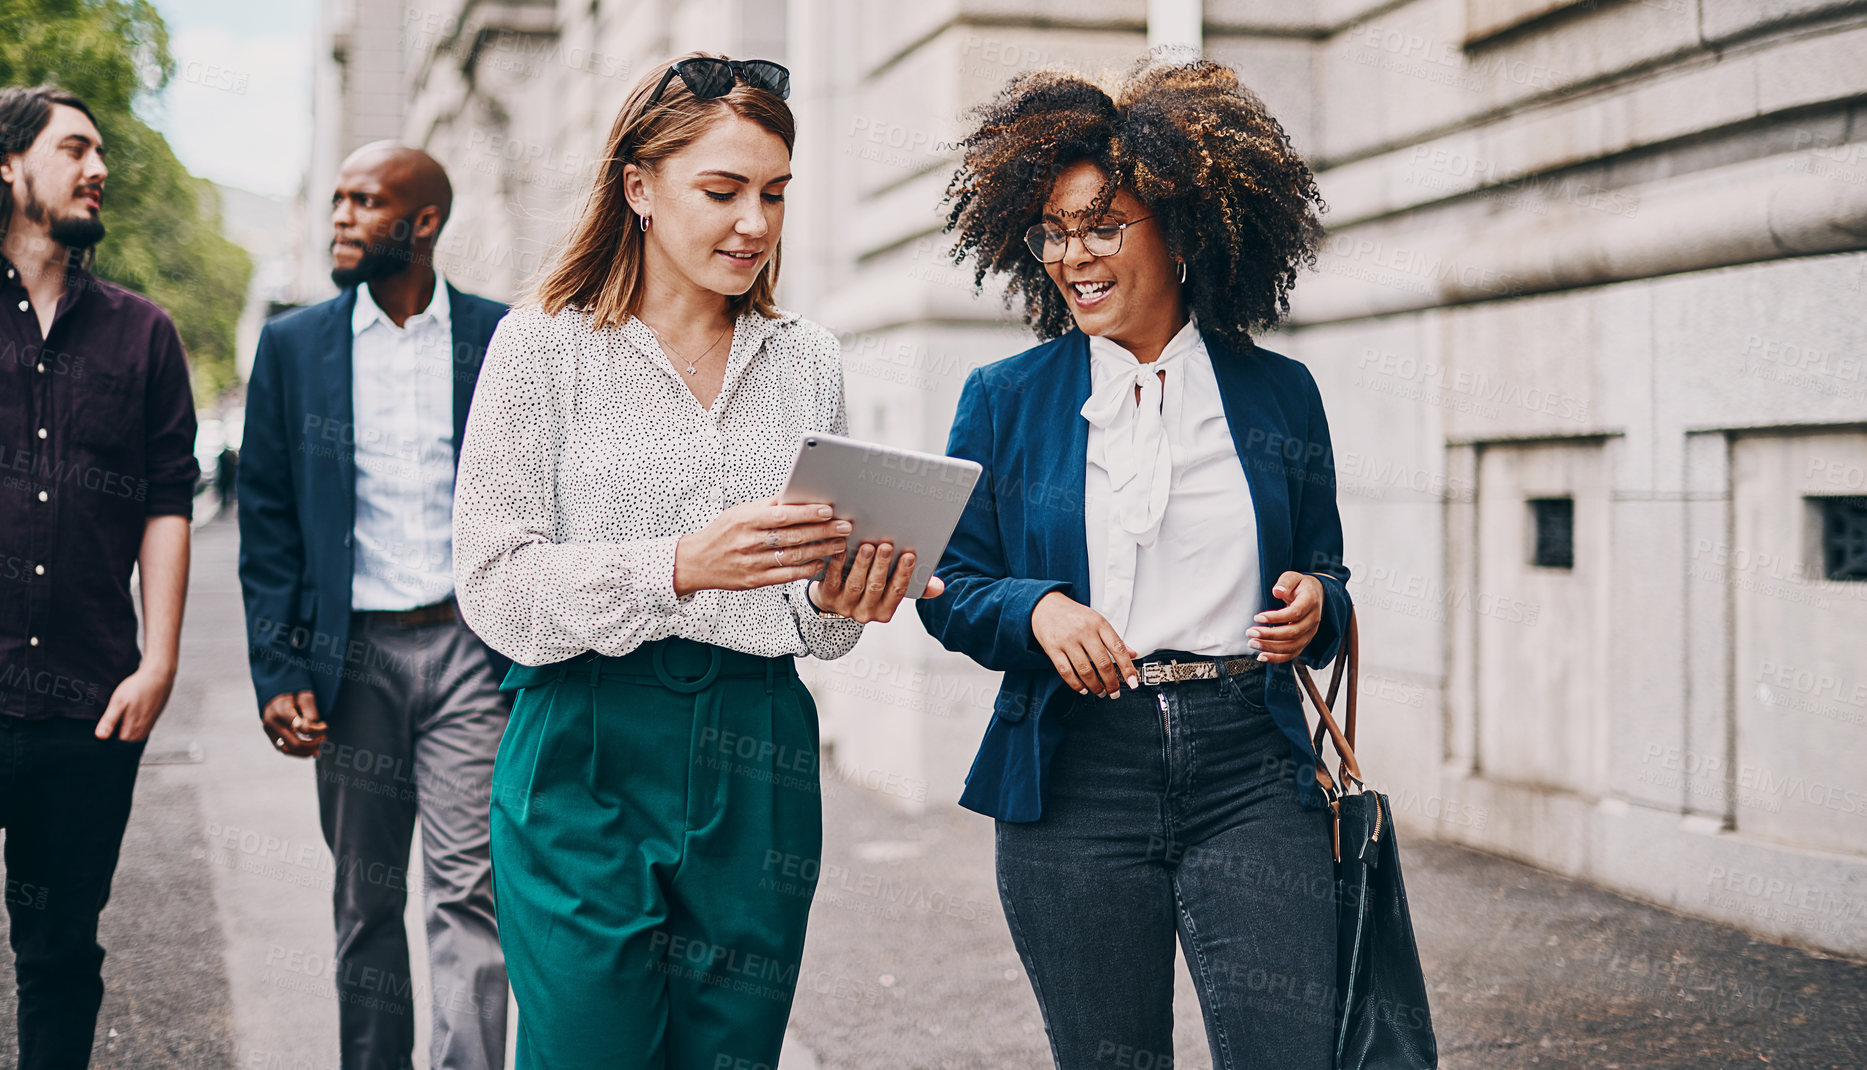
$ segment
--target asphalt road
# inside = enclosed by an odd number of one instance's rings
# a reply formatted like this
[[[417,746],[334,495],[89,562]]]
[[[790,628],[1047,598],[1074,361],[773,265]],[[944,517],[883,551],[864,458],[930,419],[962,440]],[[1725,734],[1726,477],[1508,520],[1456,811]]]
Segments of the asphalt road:
[[[258,728],[245,666],[233,523],[222,518],[198,530],[178,688],[146,754],[111,902],[101,921],[107,991],[94,1050],[94,1067],[271,1070],[336,1070],[336,1006],[330,978],[329,857],[319,836],[310,764],[276,755]],[[1867,1068],[1867,965],[1756,941],[1738,930],[1679,916],[1507,861],[1445,844],[1405,843],[1404,866],[1446,1070],[1568,1069]],[[948,805],[911,818],[863,788],[834,781],[825,783],[826,850],[783,1070],[945,1070],[1047,1067],[1049,1057],[1035,1001],[1014,954],[994,890],[990,821]],[[1182,968],[1176,1002],[1176,1070],[1210,1067],[1193,993]],[[14,1029],[13,985],[0,982],[0,1032]],[[0,1043],[0,1069],[15,1065],[11,1037]],[[422,959],[420,922],[409,927],[417,964]],[[410,865],[411,901],[419,901],[419,863]],[[11,953],[0,947],[0,976],[11,977]]]

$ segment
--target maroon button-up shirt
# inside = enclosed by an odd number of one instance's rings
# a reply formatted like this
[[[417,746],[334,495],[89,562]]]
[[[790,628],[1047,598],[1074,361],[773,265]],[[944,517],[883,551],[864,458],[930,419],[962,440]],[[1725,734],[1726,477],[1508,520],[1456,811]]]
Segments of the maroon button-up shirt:
[[[183,349],[168,314],[147,299],[73,267],[48,335],[41,337],[37,315],[13,265],[0,258],[0,715],[30,718],[59,716],[96,720],[118,684],[140,665],[137,626],[129,584],[148,516],[190,514],[199,467],[193,453],[196,421]]]

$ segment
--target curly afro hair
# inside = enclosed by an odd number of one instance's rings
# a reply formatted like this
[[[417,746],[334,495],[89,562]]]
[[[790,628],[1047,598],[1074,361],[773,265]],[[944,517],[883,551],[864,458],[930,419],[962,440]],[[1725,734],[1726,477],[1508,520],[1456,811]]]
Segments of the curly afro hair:
[[[1326,210],[1312,174],[1260,99],[1225,65],[1201,60],[1178,65],[1143,61],[1118,85],[1115,97],[1080,74],[1051,68],[1019,74],[994,99],[971,112],[974,127],[960,142],[963,160],[946,190],[947,232],[957,232],[953,260],[975,259],[975,286],[981,289],[988,272],[1008,275],[1007,303],[1021,296],[1027,319],[1041,339],[1058,338],[1074,325],[1066,300],[1022,240],[1027,229],[1039,220],[1055,177],[1078,161],[1091,160],[1109,177],[1090,212],[1106,211],[1118,189],[1127,188],[1161,221],[1168,251],[1188,264],[1184,298],[1203,326],[1237,349],[1250,348],[1252,333],[1274,326],[1288,311],[1288,295],[1300,266],[1313,268],[1323,229],[1317,215]]]

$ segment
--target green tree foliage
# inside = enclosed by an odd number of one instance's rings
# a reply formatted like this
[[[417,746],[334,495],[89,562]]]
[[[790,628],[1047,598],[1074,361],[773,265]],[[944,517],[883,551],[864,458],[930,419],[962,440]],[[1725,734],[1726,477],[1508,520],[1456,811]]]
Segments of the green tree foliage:
[[[0,0],[0,85],[55,84],[82,97],[98,117],[110,171],[105,198],[106,239],[98,246],[95,266],[99,275],[146,295],[170,312],[191,359],[197,398],[204,402],[235,381],[235,336],[253,266],[245,251],[221,235],[218,198],[211,184],[188,173],[162,136],[133,115],[132,105],[141,94],[160,91],[175,73],[166,29],[151,0]]]

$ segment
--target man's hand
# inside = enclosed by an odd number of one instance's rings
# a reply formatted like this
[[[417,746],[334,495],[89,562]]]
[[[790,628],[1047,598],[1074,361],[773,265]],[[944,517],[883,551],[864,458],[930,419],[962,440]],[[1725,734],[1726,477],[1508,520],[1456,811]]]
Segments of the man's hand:
[[[268,701],[262,712],[262,727],[280,753],[295,757],[314,757],[324,742],[328,727],[318,716],[314,693],[307,691],[281,693]]]
[[[175,674],[173,669],[145,665],[122,681],[113,692],[95,730],[96,739],[107,739],[116,737],[126,741],[140,741],[146,739],[165,707],[172,690]]]
[[[190,545],[189,519],[183,516],[162,515],[146,518],[138,561],[143,608],[144,652],[139,668],[119,684],[113,692],[95,729],[97,739],[146,740],[170,697],[176,673],[180,631],[188,580]]]
[[[1293,571],[1282,572],[1271,593],[1287,602],[1284,607],[1259,613],[1253,618],[1256,623],[1246,633],[1261,652],[1259,660],[1266,662],[1288,662],[1298,657],[1318,631],[1321,621],[1324,596],[1324,585],[1314,576]]]
[[[1064,683],[1081,693],[1116,698],[1125,679],[1132,689],[1141,686],[1132,659],[1142,654],[1125,643],[1103,615],[1056,590],[1046,593],[1033,609],[1031,621],[1033,636],[1047,654]]]

